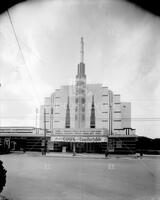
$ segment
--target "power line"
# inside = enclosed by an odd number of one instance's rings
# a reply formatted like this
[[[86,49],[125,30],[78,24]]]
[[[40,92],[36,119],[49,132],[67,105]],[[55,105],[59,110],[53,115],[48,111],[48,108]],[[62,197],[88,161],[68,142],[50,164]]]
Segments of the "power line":
[[[153,118],[117,118],[113,119],[113,120],[113,122],[117,122],[118,121],[114,121],[115,120],[125,120],[123,121],[131,120],[131,122],[134,121],[160,121],[160,117],[155,118],[157,117]],[[0,116],[1,119],[10,118],[8,119],[17,118],[35,118],[35,116],[33,115],[26,115],[12,116],[14,115],[10,116],[9,115],[7,116]],[[56,117],[54,118],[53,116],[53,119],[64,121],[65,121],[65,116],[63,117]],[[110,118],[96,118],[97,121],[102,120],[107,120]],[[47,114],[49,115],[51,115],[47,113],[46,112],[46,116],[47,118]],[[75,117],[71,117],[72,121],[74,118]],[[42,115],[40,118],[41,119],[43,119]]]
[[[34,94],[36,95],[36,99],[38,100],[39,103],[39,99],[36,91],[35,86],[33,82],[33,80],[27,65],[25,59],[21,46],[19,42],[15,28],[11,18],[11,16],[8,8],[7,13],[9,18],[9,22],[10,21],[13,32],[14,35],[19,49],[21,53],[22,58],[27,71],[29,77],[31,81],[32,86],[34,91]]]

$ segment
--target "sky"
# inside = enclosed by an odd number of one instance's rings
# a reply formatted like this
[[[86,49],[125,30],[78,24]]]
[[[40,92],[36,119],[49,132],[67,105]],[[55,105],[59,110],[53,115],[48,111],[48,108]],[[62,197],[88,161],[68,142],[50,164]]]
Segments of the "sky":
[[[105,86],[108,86],[114,93],[121,94],[121,101],[131,102],[132,108],[132,128],[135,128],[137,135],[142,135],[153,138],[160,136],[160,33],[160,18],[153,15],[127,2],[120,0],[96,0],[92,1],[86,0],[33,0],[18,4],[9,10],[14,28],[13,30],[8,14],[4,13],[0,15],[0,81],[1,85],[0,90],[0,126],[35,126],[36,122],[36,108],[39,108],[44,102],[44,97],[48,96],[62,85],[74,84],[77,69],[77,65],[80,61],[80,37],[84,37],[84,60],[86,67],[87,83],[101,83]],[[21,50],[19,48],[17,41],[15,37],[14,30],[15,30]]]

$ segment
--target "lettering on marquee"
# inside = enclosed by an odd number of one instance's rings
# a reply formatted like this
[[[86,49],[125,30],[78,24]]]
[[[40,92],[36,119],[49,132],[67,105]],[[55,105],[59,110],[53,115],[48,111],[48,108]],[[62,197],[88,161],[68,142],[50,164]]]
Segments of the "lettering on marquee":
[[[95,136],[94,137],[88,136],[52,136],[51,139],[52,142],[71,142],[75,143],[73,142],[89,143],[93,143],[96,142],[94,143],[100,142],[98,143],[103,142],[108,142],[108,138],[107,137],[103,137]]]

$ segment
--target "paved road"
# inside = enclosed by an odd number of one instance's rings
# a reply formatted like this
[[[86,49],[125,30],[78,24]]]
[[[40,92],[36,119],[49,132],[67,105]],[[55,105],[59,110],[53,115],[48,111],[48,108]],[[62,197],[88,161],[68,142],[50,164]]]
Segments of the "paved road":
[[[10,154],[1,156],[1,161],[2,159],[7,170],[7,184],[2,194],[13,200],[155,200],[159,200],[158,194],[160,186],[160,159],[147,158],[139,159],[129,159],[123,158],[115,159],[97,159],[91,158],[82,159],[70,157],[66,158],[65,157],[43,156],[36,154]]]

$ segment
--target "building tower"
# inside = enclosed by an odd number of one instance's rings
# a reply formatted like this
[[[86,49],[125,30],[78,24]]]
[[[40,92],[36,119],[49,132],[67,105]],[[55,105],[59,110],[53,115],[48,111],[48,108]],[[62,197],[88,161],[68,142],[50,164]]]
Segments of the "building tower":
[[[81,42],[80,59],[80,63],[78,65],[78,69],[76,77],[76,86],[75,103],[75,128],[78,129],[85,128],[85,112],[86,94],[86,77],[85,72],[84,55],[84,44],[82,36],[81,38]]]
[[[94,94],[92,97],[92,103],[91,110],[90,123],[90,128],[95,128],[95,112],[94,99]]]
[[[69,97],[68,95],[68,100],[67,104],[66,113],[65,126],[65,128],[70,128],[70,114],[69,101]]]

